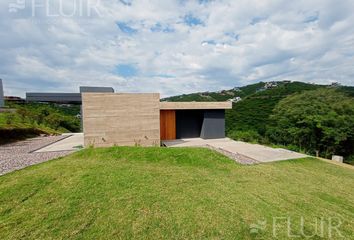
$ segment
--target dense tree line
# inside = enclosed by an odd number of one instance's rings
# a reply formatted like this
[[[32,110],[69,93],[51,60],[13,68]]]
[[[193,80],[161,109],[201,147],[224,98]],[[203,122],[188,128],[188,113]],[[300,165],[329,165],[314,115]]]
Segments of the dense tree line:
[[[320,155],[328,158],[334,154],[349,156],[353,154],[354,146],[354,99],[334,89],[320,89],[315,91],[308,91],[288,97],[279,102],[270,117],[269,126],[267,127],[266,136],[273,142],[285,145],[295,145],[306,152],[314,154],[315,151],[319,151]]]
[[[331,88],[320,88],[316,90],[311,90],[294,93],[284,98],[267,94],[270,97],[253,97],[243,102],[237,103],[233,110],[227,114],[227,128],[228,136],[234,139],[252,142],[257,142],[265,144],[273,144],[285,146],[293,150],[314,154],[318,151],[320,156],[328,158],[335,154],[344,156],[347,161],[354,161],[354,98],[347,92]]]
[[[77,115],[80,113],[80,106],[68,105],[42,104],[36,103],[27,103],[25,104],[13,104],[7,105],[11,108],[17,110],[14,112],[4,113],[0,116],[3,120],[0,125],[0,128],[33,128],[53,130],[59,132],[80,132],[80,120]]]

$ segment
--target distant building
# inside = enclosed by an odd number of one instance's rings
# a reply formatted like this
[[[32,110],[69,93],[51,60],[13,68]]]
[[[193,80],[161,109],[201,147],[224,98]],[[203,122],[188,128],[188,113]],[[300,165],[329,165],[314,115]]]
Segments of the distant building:
[[[25,103],[26,101],[26,100],[20,97],[14,96],[5,96],[4,99],[6,102],[21,103]]]
[[[330,84],[330,88],[331,87],[337,88],[335,87],[339,87],[342,85],[338,82],[333,82]]]
[[[0,108],[3,108],[4,106],[4,94],[3,90],[2,79],[0,79]]]
[[[235,97],[230,99],[227,101],[235,103],[240,101],[243,99],[240,97]]]
[[[68,104],[81,104],[82,102],[82,93],[90,92],[97,93],[114,93],[114,89],[110,87],[93,87],[81,86],[80,88],[80,92],[78,93],[43,93],[39,92],[35,93],[26,93],[26,101],[29,102],[38,102],[49,103]]]
[[[240,92],[241,90],[237,87],[236,87],[232,89],[233,91]]]
[[[265,89],[269,89],[276,88],[278,85],[278,83],[273,81],[274,82],[269,82],[265,83],[264,87]]]

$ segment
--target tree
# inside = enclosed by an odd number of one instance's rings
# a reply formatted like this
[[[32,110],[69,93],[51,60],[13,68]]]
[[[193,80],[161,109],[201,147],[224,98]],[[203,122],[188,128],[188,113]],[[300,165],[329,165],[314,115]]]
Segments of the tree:
[[[334,89],[319,89],[314,91],[307,91],[303,93],[292,95],[280,101],[273,111],[273,113],[270,117],[270,125],[267,131],[267,136],[274,142],[286,145],[295,145],[308,152],[313,153],[319,149],[321,157],[329,157],[333,154],[338,154],[346,156],[353,154],[354,144],[354,99]]]

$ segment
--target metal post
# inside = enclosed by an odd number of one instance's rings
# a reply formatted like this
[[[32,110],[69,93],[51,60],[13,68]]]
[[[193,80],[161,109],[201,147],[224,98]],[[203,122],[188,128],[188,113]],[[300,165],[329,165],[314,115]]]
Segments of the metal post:
[[[3,90],[2,79],[0,79],[0,108],[3,108],[4,106],[4,95]]]

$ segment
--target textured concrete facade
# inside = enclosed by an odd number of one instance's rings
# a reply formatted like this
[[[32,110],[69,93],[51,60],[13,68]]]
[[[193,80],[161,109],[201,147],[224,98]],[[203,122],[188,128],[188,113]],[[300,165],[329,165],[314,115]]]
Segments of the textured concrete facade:
[[[83,93],[82,96],[83,103],[82,107],[83,115],[83,120],[84,142],[86,147],[92,145],[97,147],[118,146],[132,146],[136,145],[143,146],[160,146],[160,95],[155,93],[151,94],[131,94],[97,93]]]

